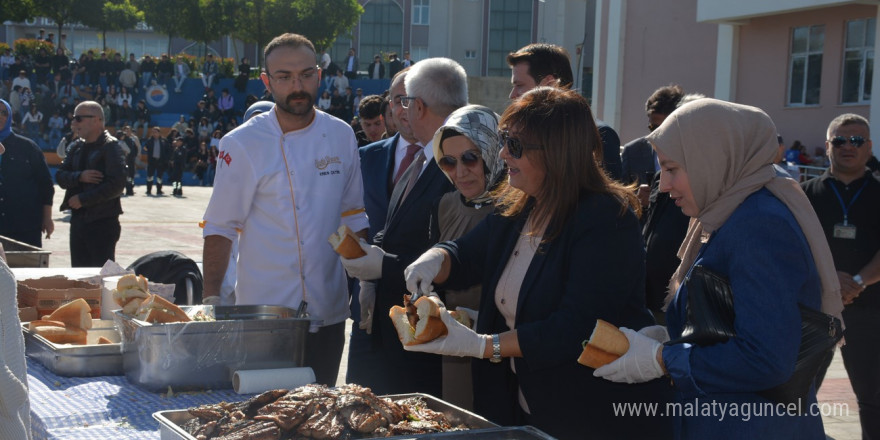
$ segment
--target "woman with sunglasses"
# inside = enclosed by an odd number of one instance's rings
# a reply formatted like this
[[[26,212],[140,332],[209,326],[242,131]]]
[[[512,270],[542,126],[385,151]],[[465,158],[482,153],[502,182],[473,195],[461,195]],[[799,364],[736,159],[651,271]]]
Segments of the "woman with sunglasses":
[[[808,199],[795,180],[772,164],[778,151],[775,124],[759,108],[704,98],[679,107],[647,138],[657,153],[661,168],[659,190],[666,192],[692,221],[679,252],[681,263],[670,282],[667,317],[669,344],[623,328],[631,347],[624,356],[594,371],[595,375],[615,382],[636,383],[668,376],[675,388],[678,407],[698,409],[692,412],[678,414],[677,437],[687,439],[825,439],[813,387],[797,407],[772,401],[759,394],[787,382],[793,374],[801,342],[801,306],[839,317],[842,309],[837,275],[826,237]],[[723,342],[678,341],[685,334],[692,334],[690,317],[701,312],[688,297],[701,298],[700,291],[714,292],[719,289],[698,289],[700,283],[688,282],[708,270],[727,280],[732,298],[734,335]],[[701,410],[707,403],[717,409],[708,412]]]
[[[434,156],[441,170],[457,189],[441,197],[433,207],[429,232],[433,243],[459,238],[471,230],[495,209],[490,191],[496,187],[506,175],[505,166],[499,155],[501,149],[497,132],[499,116],[489,108],[477,105],[469,105],[454,111],[433,137]],[[445,356],[443,360],[443,399],[466,409],[473,409],[473,399],[470,360],[462,358]],[[476,311],[479,307],[481,290],[479,284],[468,288],[444,290],[444,302],[450,311],[460,307]]]
[[[593,150],[602,146],[587,100],[573,91],[538,86],[510,105],[501,118],[502,158],[508,168],[508,179],[500,185],[495,202],[496,211],[463,237],[434,246],[404,271],[408,290],[426,293],[434,282],[441,288],[455,288],[483,283],[476,332],[455,321],[445,309],[440,312],[449,334],[427,344],[410,346],[404,349],[473,358],[474,411],[502,425],[533,425],[558,438],[670,438],[671,418],[615,415],[614,403],[635,402],[665,404],[669,397],[668,383],[660,380],[640,385],[621,385],[593,377],[593,370],[576,363],[584,340],[588,338],[599,319],[630,328],[641,328],[655,323],[644,302],[644,249],[636,210],[639,204],[633,192],[608,178],[593,157]]]

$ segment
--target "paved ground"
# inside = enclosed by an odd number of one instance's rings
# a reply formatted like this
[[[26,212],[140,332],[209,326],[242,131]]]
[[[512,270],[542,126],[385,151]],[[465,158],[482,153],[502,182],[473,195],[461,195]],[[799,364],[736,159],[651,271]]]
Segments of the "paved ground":
[[[201,230],[198,226],[211,194],[211,188],[184,187],[184,198],[167,196],[144,196],[144,186],[136,187],[136,196],[123,198],[122,234],[117,249],[117,262],[125,267],[137,258],[148,253],[161,250],[178,250],[200,264],[202,260],[202,241]],[[839,353],[835,357],[818,397],[821,406],[827,436],[836,440],[857,440],[861,438],[858,416],[858,408]],[[51,239],[44,241],[44,249],[51,251],[50,267],[70,267],[70,261],[68,241],[69,233],[69,216],[57,211],[54,217],[56,230]],[[338,381],[343,384],[347,363],[347,345]],[[55,207],[59,206],[64,192],[56,186]]]

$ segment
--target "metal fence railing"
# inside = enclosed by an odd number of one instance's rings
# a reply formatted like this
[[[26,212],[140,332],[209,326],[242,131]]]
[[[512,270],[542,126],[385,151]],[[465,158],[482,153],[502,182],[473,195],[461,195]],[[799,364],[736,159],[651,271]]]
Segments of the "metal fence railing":
[[[800,173],[799,181],[803,182],[822,175],[828,167],[808,166],[802,165],[798,165],[797,167]]]

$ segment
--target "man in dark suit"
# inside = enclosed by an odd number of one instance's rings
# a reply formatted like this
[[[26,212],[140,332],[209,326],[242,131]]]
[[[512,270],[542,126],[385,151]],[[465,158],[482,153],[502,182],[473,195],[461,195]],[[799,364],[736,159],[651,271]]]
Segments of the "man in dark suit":
[[[404,82],[407,72],[402,71],[392,79],[389,95],[392,121],[398,127],[402,127],[396,135],[370,144],[359,149],[364,191],[364,204],[369,221],[368,242],[373,243],[373,237],[384,229],[389,201],[394,187],[395,179],[407,169],[403,161],[410,146],[418,146],[418,141],[414,136],[406,118],[405,110],[400,104],[400,98],[406,96]],[[349,348],[348,369],[346,379],[346,383],[376,383],[374,376],[377,371],[385,366],[380,350],[374,349],[371,341],[373,309],[375,302],[376,282],[362,280],[359,284],[358,297],[351,302],[351,315],[355,325],[352,326]],[[384,318],[384,314],[380,314],[380,319]]]
[[[151,133],[151,137],[142,142],[144,151],[148,159],[147,175],[146,179],[147,187],[146,195],[152,195],[153,180],[155,175],[157,191],[155,195],[162,195],[162,177],[168,165],[171,158],[171,147],[161,135],[159,127],[154,127]]]
[[[549,86],[567,88],[572,87],[573,81],[570,59],[564,48],[556,45],[544,43],[533,43],[507,55],[507,62],[512,70],[511,80],[512,88],[509,96],[512,100],[516,100],[525,93],[539,86]],[[601,166],[614,180],[620,180],[621,176],[620,142],[618,135],[610,126],[600,120],[595,120],[603,143]]]
[[[377,317],[373,323],[372,334],[373,349],[382,353],[382,367],[373,369],[371,381],[362,384],[370,387],[378,394],[422,392],[440,396],[442,392],[440,356],[404,351],[387,312],[393,305],[399,305],[406,290],[403,274],[404,269],[433,244],[427,234],[433,202],[454,188],[439,168],[433,156],[433,135],[453,111],[467,104],[467,82],[465,70],[455,61],[443,57],[421,61],[407,72],[405,82],[407,96],[393,98],[395,108],[399,99],[414,136],[425,147],[413,150],[414,156],[412,163],[398,179],[389,201],[389,207],[382,236],[376,238],[377,245],[361,245],[368,255],[355,259],[341,259],[349,274],[363,281],[376,280],[375,311]]]

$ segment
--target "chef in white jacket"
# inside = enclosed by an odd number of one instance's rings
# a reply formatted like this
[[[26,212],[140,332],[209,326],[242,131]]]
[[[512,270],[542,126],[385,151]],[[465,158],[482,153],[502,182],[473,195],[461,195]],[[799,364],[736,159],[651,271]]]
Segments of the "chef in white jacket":
[[[276,105],[272,110],[253,117],[221,139],[213,193],[204,217],[204,303],[215,304],[229,259],[232,240],[239,235],[239,253],[237,267],[236,304],[272,304],[298,308],[304,300],[313,323],[306,340],[305,365],[314,368],[318,383],[335,385],[344,341],[344,324],[349,315],[347,282],[344,270],[327,239],[342,223],[364,236],[368,225],[363,202],[363,190],[356,139],[349,124],[314,108],[320,77],[314,46],[307,38],[294,34],[284,34],[272,40],[265,48],[266,71],[262,75],[263,82],[273,95]]]

